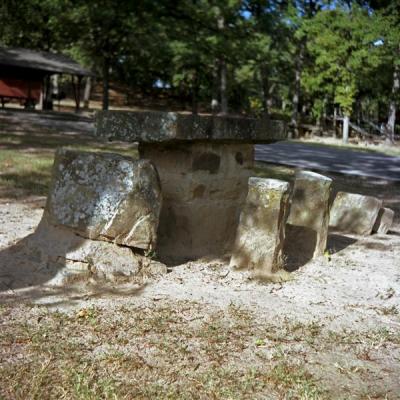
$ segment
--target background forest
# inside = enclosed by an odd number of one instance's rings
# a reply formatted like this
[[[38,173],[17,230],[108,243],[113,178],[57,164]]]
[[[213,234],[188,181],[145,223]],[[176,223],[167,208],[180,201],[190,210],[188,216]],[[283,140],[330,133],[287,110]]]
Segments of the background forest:
[[[393,142],[396,129],[396,111],[399,107],[400,77],[400,2],[387,0],[368,1],[268,0],[137,0],[133,1],[111,0],[3,0],[0,5],[0,46],[23,47],[69,54],[96,73],[103,85],[103,108],[109,108],[108,92],[109,82],[118,82],[128,90],[153,95],[157,91],[179,99],[194,112],[244,113],[271,115],[287,119],[295,132],[300,121],[323,126],[335,119],[341,119],[382,132]]]

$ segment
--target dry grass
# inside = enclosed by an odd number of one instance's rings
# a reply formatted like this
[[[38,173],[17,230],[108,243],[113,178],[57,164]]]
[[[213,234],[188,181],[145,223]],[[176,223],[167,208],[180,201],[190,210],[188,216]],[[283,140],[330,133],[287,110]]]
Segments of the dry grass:
[[[303,323],[284,320],[274,323],[263,321],[244,309],[232,305],[226,310],[211,309],[198,303],[181,301],[172,303],[156,302],[149,306],[124,305],[110,309],[96,308],[83,309],[73,313],[50,312],[44,307],[23,305],[15,306],[8,305],[1,308],[0,355],[0,373],[1,379],[0,398],[9,399],[254,399],[262,398],[281,399],[302,399],[347,398],[324,384],[318,374],[310,372],[312,355],[344,351],[352,347],[358,357],[351,364],[337,363],[333,367],[348,379],[359,377],[375,378],[369,368],[372,352],[381,346],[400,345],[400,335],[386,330],[367,332],[328,332],[316,323]]]
[[[2,327],[0,335],[1,355],[0,374],[2,378],[0,397],[7,399],[209,399],[250,399],[263,397],[301,399],[319,399],[325,397],[319,385],[303,367],[296,363],[281,357],[265,361],[263,346],[257,344],[257,335],[266,337],[267,331],[271,336],[271,326],[258,324],[252,315],[236,307],[230,307],[228,313],[217,311],[208,314],[198,303],[179,302],[169,305],[157,305],[153,307],[121,307],[111,311],[97,308],[81,310],[77,314],[51,313],[44,308],[21,306],[17,311],[15,307],[5,306],[1,309]],[[278,348],[279,342],[272,347]]]

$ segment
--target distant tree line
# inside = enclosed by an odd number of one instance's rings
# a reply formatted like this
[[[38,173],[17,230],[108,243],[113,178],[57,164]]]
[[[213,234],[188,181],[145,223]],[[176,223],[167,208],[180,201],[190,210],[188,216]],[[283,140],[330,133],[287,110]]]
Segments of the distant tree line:
[[[160,86],[191,100],[192,112],[197,113],[200,104],[215,113],[241,112],[268,116],[278,114],[289,120],[295,135],[301,120],[323,125],[334,119],[343,120],[344,136],[350,120],[359,124],[366,123],[385,134],[390,141],[394,140],[400,93],[400,2],[387,0],[353,1],[291,0],[71,0],[3,0],[0,5],[0,45],[5,46],[18,46],[70,54],[95,72],[103,81],[103,107],[108,108],[108,88],[110,80],[118,81],[133,89],[145,91]]]

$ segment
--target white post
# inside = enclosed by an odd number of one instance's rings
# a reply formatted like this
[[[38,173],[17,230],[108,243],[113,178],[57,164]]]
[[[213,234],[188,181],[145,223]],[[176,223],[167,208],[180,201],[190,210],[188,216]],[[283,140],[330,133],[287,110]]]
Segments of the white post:
[[[348,115],[344,115],[343,120],[343,143],[348,143],[349,131],[349,117]]]
[[[84,108],[87,109],[89,108],[89,104],[91,89],[91,78],[89,75],[86,79],[84,93]]]

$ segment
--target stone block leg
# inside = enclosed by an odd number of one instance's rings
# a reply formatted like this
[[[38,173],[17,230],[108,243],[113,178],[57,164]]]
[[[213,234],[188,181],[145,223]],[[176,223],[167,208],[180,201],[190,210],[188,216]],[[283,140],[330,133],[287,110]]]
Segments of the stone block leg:
[[[247,184],[253,162],[253,144],[228,144],[210,143],[139,144],[139,150],[140,156],[151,160],[155,164],[160,175],[163,197],[163,204],[159,223],[157,253],[161,260],[170,264],[177,264],[211,255],[220,256],[231,249],[239,219],[240,210],[247,194]]]
[[[308,171],[298,171],[295,176],[294,186],[289,215],[286,228],[285,249],[285,253],[288,258],[288,262],[298,263],[297,267],[316,257],[323,255],[326,248],[329,222],[329,201],[332,179],[316,173]]]
[[[39,264],[42,272],[41,281],[51,285],[60,285],[93,276],[113,279],[146,276],[166,272],[166,266],[143,255],[143,250],[149,251],[156,246],[156,234],[161,206],[161,192],[159,179],[156,171],[150,160],[136,160],[116,154],[106,153],[93,153],[60,149],[56,153],[50,190],[41,222],[33,234],[23,240],[21,246],[28,259]],[[24,271],[15,271],[20,281]]]
[[[52,183],[46,206],[46,213],[50,223],[54,225],[66,227],[82,237],[97,240],[107,241],[122,245],[148,250],[152,249],[156,246],[157,231],[162,199],[159,179],[156,169],[149,160],[136,160],[116,154],[108,153],[93,153],[60,149],[56,153],[53,169]]]
[[[393,223],[394,217],[394,211],[388,208],[380,208],[376,221],[373,228],[373,232],[375,232],[381,234],[386,234],[390,229]]]
[[[248,184],[248,194],[244,206],[240,215],[240,219],[230,263],[231,267],[253,269],[256,274],[267,276],[273,274],[283,267],[283,263],[282,252],[284,240],[284,231],[287,217],[289,194],[289,183],[283,181],[272,179],[266,179],[251,177]]]
[[[379,211],[382,206],[382,201],[374,197],[351,193],[343,192],[338,192],[333,203],[330,214],[330,220],[329,224],[331,228],[338,231],[362,235],[370,235],[377,218]]]

